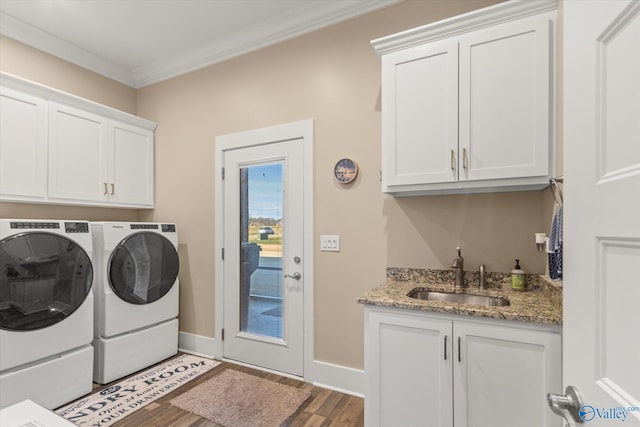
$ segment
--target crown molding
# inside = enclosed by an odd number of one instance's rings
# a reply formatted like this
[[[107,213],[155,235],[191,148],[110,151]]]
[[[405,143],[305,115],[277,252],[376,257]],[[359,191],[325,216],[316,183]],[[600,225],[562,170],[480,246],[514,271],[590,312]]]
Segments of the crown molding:
[[[138,87],[145,86],[165,80],[263,48],[270,46],[337,23],[352,18],[398,3],[404,0],[373,0],[363,4],[350,4],[350,2],[326,2],[320,11],[314,10],[310,3],[301,3],[300,7],[290,10],[288,14],[278,16],[276,20],[267,21],[260,26],[254,28],[251,33],[242,32],[231,34],[223,40],[213,42],[194,47],[190,50],[158,62],[133,70],[134,78]]]
[[[152,121],[84,98],[47,86],[1,71],[0,72],[0,87],[17,91],[39,98],[48,102],[52,101],[76,108],[128,124],[153,131],[157,128],[157,123]]]
[[[116,64],[12,17],[0,12],[0,34],[8,37],[134,88],[139,88],[156,83],[266,47],[345,20],[350,19],[398,3],[404,0],[371,0],[366,2],[355,3],[347,1],[324,2],[320,10],[313,8],[313,2],[300,2],[299,7],[293,8],[287,13],[256,27],[250,32],[237,32],[217,41],[197,46],[173,56],[131,70]]]
[[[382,55],[465,33],[490,26],[534,15],[557,10],[558,6],[558,0],[512,0],[494,5],[401,32],[370,41],[378,55]]]
[[[124,67],[120,66],[108,61],[101,57],[72,44],[53,36],[52,35],[11,16],[0,12],[0,34],[13,39],[44,52],[65,60],[81,67],[89,69],[126,85],[135,87],[135,82],[132,73]]]

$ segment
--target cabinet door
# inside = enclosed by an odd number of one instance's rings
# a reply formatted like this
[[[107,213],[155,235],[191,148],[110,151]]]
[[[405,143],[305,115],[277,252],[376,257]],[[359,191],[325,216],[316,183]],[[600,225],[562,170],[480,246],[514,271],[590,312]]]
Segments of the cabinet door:
[[[386,313],[367,309],[365,345],[365,420],[366,426],[441,427],[453,425],[452,393],[451,321],[399,314]]]
[[[454,377],[454,417],[456,427],[479,426],[510,427],[516,425],[520,427],[560,427],[562,419],[554,415],[548,407],[546,399],[547,393],[561,393],[561,334],[551,332],[519,328],[511,326],[490,325],[459,321],[454,321],[455,348]]]
[[[62,199],[72,201],[107,201],[108,194],[107,175],[106,124],[104,118],[81,110],[55,103],[49,103],[49,198]]]
[[[460,38],[460,181],[546,176],[550,173],[550,153],[551,145],[550,119],[551,109],[550,78],[552,74],[550,44],[551,20],[545,17],[534,17],[473,32]]]
[[[137,205],[147,207],[152,207],[154,202],[154,137],[151,131],[116,122],[111,122],[109,139],[111,143],[110,152],[112,168],[110,168],[109,185],[109,193],[110,199],[113,203],[127,205]]]
[[[46,102],[42,99],[5,88],[0,88],[0,198],[14,200],[42,200],[46,197],[47,145],[47,131]]]
[[[382,114],[382,179],[383,191],[388,191],[390,186],[447,182],[453,182],[458,180],[457,160],[458,134],[458,42],[443,42],[432,45],[419,47],[383,56],[382,62],[382,97],[383,101]]]

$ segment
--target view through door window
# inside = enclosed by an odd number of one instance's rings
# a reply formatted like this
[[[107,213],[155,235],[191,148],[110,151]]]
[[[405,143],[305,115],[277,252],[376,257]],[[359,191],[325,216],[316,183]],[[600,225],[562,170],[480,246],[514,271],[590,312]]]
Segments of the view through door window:
[[[271,164],[246,167],[240,169],[240,230],[241,252],[240,275],[240,331],[276,338],[282,338],[283,278],[282,265],[283,243],[283,164]]]

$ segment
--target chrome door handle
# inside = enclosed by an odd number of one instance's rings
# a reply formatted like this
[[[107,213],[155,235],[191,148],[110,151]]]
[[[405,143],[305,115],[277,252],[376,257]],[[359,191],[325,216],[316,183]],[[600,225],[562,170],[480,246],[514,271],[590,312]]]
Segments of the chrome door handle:
[[[574,422],[580,424],[584,422],[580,415],[580,410],[583,405],[581,396],[576,387],[572,386],[566,386],[565,395],[561,395],[549,393],[547,395],[547,400],[550,407],[553,412],[563,417],[568,424],[572,426]]]
[[[299,272],[295,272],[293,275],[285,274],[284,277],[287,278],[292,278],[296,280],[300,280],[301,278],[301,274]]]

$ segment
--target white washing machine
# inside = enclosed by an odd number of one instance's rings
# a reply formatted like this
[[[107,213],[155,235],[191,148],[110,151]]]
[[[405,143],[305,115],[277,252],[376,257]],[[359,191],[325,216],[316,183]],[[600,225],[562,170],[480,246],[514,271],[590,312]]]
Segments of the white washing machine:
[[[101,384],[110,382],[145,368],[176,354],[178,343],[178,327],[179,293],[178,272],[179,268],[177,231],[175,224],[112,222],[93,222],[91,226],[94,248],[94,265],[96,272],[94,291],[95,318],[94,327],[94,381]]]
[[[92,236],[89,223],[84,221],[35,220],[0,219],[0,409],[27,399],[50,409],[58,407],[92,391],[93,351],[91,344],[93,336],[93,294]]]

